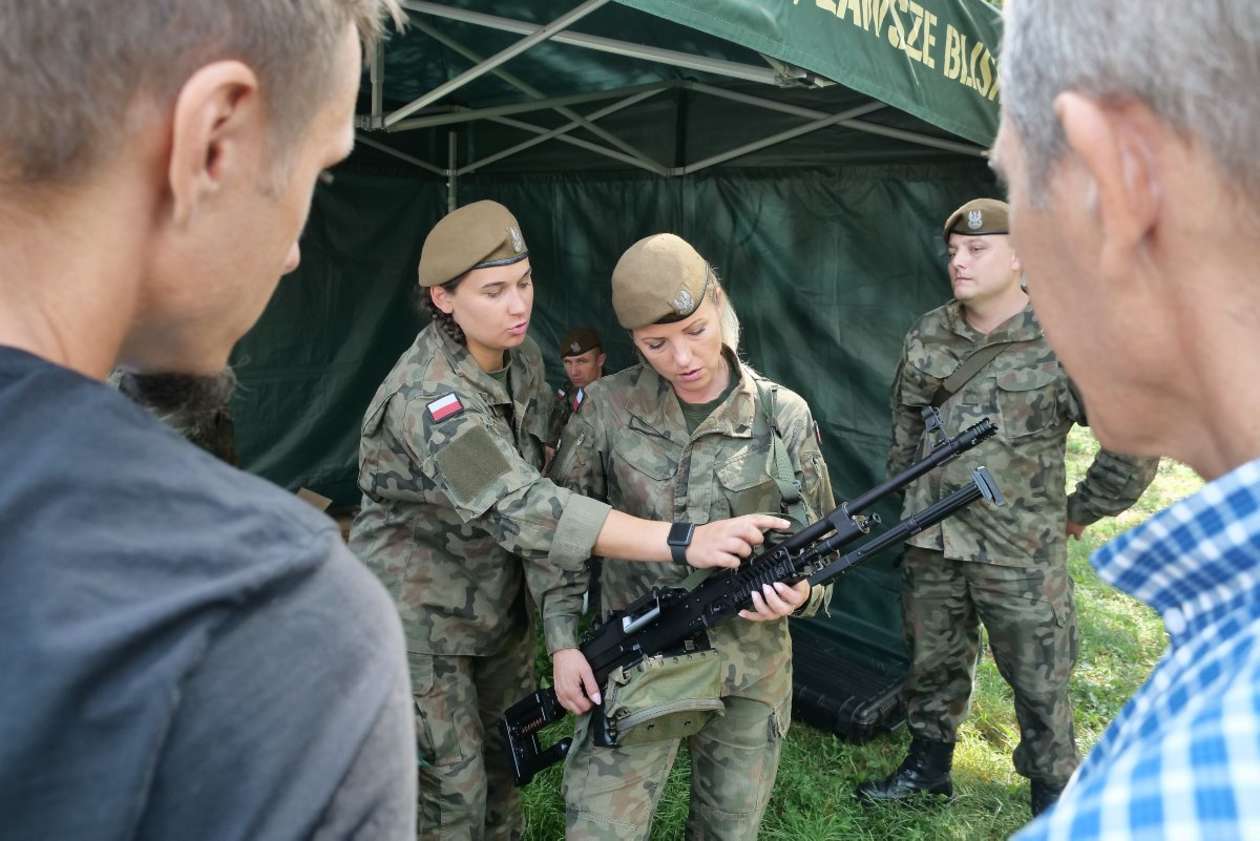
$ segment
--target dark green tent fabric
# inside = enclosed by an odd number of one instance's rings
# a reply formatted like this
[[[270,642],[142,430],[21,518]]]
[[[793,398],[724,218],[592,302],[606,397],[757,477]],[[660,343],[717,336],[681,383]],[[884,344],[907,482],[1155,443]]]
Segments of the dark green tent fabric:
[[[979,144],[988,145],[996,131],[998,87],[996,69],[999,12],[986,4],[967,0],[681,0],[617,0],[622,3],[742,45],[822,75]]]
[[[716,266],[742,319],[744,356],[754,367],[806,396],[818,420],[837,496],[850,498],[882,478],[888,428],[888,387],[903,336],[916,316],[948,298],[938,224],[957,204],[978,193],[992,193],[987,170],[979,164],[861,167],[846,171],[811,169],[720,171],[683,181],[628,174],[494,177],[463,185],[463,199],[493,198],[511,207],[521,220],[538,282],[531,334],[545,350],[553,383],[563,377],[554,348],[569,326],[592,323],[606,336],[613,368],[633,362],[630,342],[611,316],[608,277],[626,245],[650,233],[671,229],[686,237]],[[239,346],[236,361],[242,386],[236,405],[239,450],[247,467],[291,488],[305,484],[343,503],[357,502],[354,478],[358,423],[371,395],[420,325],[413,306],[414,271],[422,236],[446,208],[439,183],[343,173],[331,187],[321,187],[303,243],[303,266],[285,281],[261,321]],[[895,580],[885,561],[852,573],[838,590],[832,622],[885,651],[901,651]],[[880,511],[887,520],[898,513],[891,504]]]
[[[630,342],[612,319],[608,286],[612,265],[628,245],[651,232],[674,231],[689,239],[718,268],[744,324],[743,355],[753,366],[805,396],[815,412],[838,499],[851,497],[882,478],[889,422],[888,388],[905,331],[916,318],[949,295],[939,228],[947,213],[972,196],[998,194],[983,160],[960,149],[931,148],[854,125],[834,125],[693,173],[665,179],[561,142],[546,142],[457,178],[458,204],[491,197],[511,207],[522,223],[538,282],[531,334],[544,350],[553,384],[564,377],[554,347],[567,328],[586,323],[603,331],[614,369],[634,362]],[[666,168],[679,167],[800,125],[809,119],[715,97],[704,85],[831,114],[880,99],[890,105],[861,117],[875,126],[945,140],[987,144],[993,138],[996,90],[991,82],[992,9],[977,0],[619,0],[580,22],[582,32],[765,68],[764,55],[836,80],[826,87],[774,87],[546,42],[503,67],[546,96],[664,83],[669,88],[598,123]],[[234,404],[239,451],[246,467],[292,489],[307,485],[342,505],[357,503],[356,468],[359,422],[375,389],[422,325],[413,302],[416,263],[423,237],[447,209],[447,181],[363,144],[317,193],[302,242],[303,260],[233,355],[242,386]],[[885,557],[850,573],[837,589],[830,619],[810,620],[884,664],[902,656],[897,575]],[[448,167],[448,141],[454,137],[457,167],[465,167],[534,135],[519,127],[479,121],[395,133],[372,132],[371,139],[437,167]],[[473,63],[417,28],[392,39],[385,55],[385,114],[464,71]],[[447,5],[545,24],[574,6],[577,0],[446,0]],[[532,99],[490,74],[416,116]],[[425,26],[488,56],[521,36],[426,15]],[[538,109],[519,118],[549,130],[568,118]],[[899,513],[892,500],[878,512],[888,521]],[[607,141],[580,128],[573,135],[603,145]],[[360,112],[371,107],[366,76]],[[927,53],[911,54],[936,33]],[[587,114],[604,102],[576,107]]]
[[[832,114],[873,100],[889,106],[862,117],[863,121],[954,142],[964,139],[986,147],[996,130],[997,110],[992,54],[997,38],[993,25],[997,12],[979,0],[845,0],[843,18],[833,0],[627,0],[608,4],[576,24],[580,33],[739,64],[773,76],[764,56],[797,65],[836,82],[820,91],[785,82],[783,87],[736,80],[701,71],[544,41],[505,65],[504,69],[545,96],[604,91],[609,99],[577,108],[588,113],[616,99],[620,90],[651,84],[701,83]],[[689,163],[806,122],[803,118],[743,105],[684,90],[670,90],[598,122],[666,167]],[[431,30],[485,58],[513,44],[521,35],[429,15],[415,15],[419,25],[391,39],[384,61],[385,115],[470,68],[474,62],[430,36]],[[832,165],[845,160],[922,160],[943,155],[922,146],[840,125],[738,158],[737,167],[774,166],[790,157],[792,165]],[[455,130],[460,138],[460,167],[532,137],[529,131],[483,121],[423,130],[376,133],[376,138],[435,166],[447,167],[447,131]],[[604,170],[621,165],[575,146],[551,141],[490,166],[492,172]],[[577,0],[446,0],[445,5],[536,25],[548,23],[576,5]],[[530,98],[491,72],[443,100],[443,107],[474,108],[527,102]],[[568,119],[544,109],[515,114],[513,118],[550,130]],[[579,128],[572,136],[607,147],[607,141]],[[926,53],[912,49],[920,39],[931,43]],[[366,80],[360,111],[370,109]]]

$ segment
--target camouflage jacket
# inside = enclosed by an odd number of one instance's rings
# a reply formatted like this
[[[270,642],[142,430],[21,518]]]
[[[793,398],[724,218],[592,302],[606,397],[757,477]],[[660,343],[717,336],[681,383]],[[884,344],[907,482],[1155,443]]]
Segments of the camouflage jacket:
[[[1000,427],[997,436],[912,484],[906,492],[904,513],[918,511],[965,484],[973,467],[984,465],[990,469],[1006,499],[1004,508],[980,503],[910,539],[910,545],[943,551],[948,558],[1024,567],[1066,563],[1066,519],[1085,525],[1131,507],[1154,477],[1159,459],[1140,459],[1101,451],[1070,498],[1065,494],[1065,436],[1074,423],[1085,424],[1084,408],[1047,341],[1030,306],[986,336],[968,325],[956,300],[924,315],[907,335],[892,389],[893,427],[887,474],[892,475],[925,455],[930,447],[920,410],[930,403],[939,385],[978,348],[996,342],[1014,342],[939,407],[945,430],[951,435],[987,416]]]
[[[557,446],[565,426],[574,412],[572,401],[572,394],[574,386],[568,381],[555,392],[549,423],[547,444],[553,447]],[[583,400],[585,395],[583,390]]]
[[[541,355],[531,339],[510,354],[510,391],[477,366],[467,350],[430,325],[400,358],[372,400],[362,424],[359,483],[364,499],[351,533],[350,546],[380,578],[398,604],[410,651],[452,655],[490,655],[528,628],[525,582],[537,594],[552,587],[561,567],[583,567],[609,510],[607,506],[558,487],[540,474],[550,395],[544,380]]]
[[[833,494],[809,409],[802,397],[753,373],[750,369],[735,362],[740,381],[724,402],[690,435],[671,385],[643,363],[591,383],[584,403],[567,426],[550,473],[556,481],[635,516],[660,521],[687,521],[698,524],[758,511],[785,515],[799,527],[834,509]],[[786,622],[756,623],[734,618],[710,631],[711,640],[723,657],[724,695],[739,695],[779,706],[788,696],[791,683],[790,641]],[[621,609],[654,586],[677,586],[693,571],[686,564],[633,562],[606,558],[601,571],[602,613]],[[761,394],[773,395],[775,423],[791,464],[787,468],[801,484],[801,503],[785,506],[769,463],[773,442]],[[545,624],[550,650],[574,645],[583,580],[568,588],[569,611],[555,613]],[[830,597],[830,588],[816,587],[802,615],[815,613]]]

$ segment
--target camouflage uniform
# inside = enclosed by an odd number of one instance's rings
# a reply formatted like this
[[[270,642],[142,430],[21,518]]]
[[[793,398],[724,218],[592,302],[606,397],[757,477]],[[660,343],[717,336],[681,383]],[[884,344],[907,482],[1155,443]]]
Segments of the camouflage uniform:
[[[979,645],[979,621],[985,622],[997,667],[1013,690],[1022,739],[1013,756],[1019,774],[1055,785],[1064,783],[1078,764],[1068,686],[1076,655],[1076,632],[1071,580],[1066,567],[1066,520],[1086,525],[1129,508],[1153,478],[1159,459],[1137,459],[1102,451],[1070,498],[1065,494],[1065,436],[1074,423],[1086,423],[1083,408],[1029,306],[987,336],[970,327],[957,300],[926,314],[908,334],[893,387],[893,440],[888,463],[889,476],[903,469],[930,449],[920,409],[930,404],[939,386],[976,349],[997,342],[1014,342],[940,407],[944,428],[953,433],[989,416],[1000,428],[995,438],[912,484],[905,495],[905,513],[920,510],[966,483],[972,467],[989,466],[1006,498],[1006,506],[975,505],[910,539],[903,569],[903,618],[913,660],[905,688],[909,728],[915,737],[952,744],[967,707]]]
[[[522,826],[519,802],[494,721],[512,701],[534,689],[525,583],[537,594],[552,588],[559,568],[581,566],[590,553],[609,507],[558,487],[541,475],[548,395],[540,352],[530,339],[509,354],[509,389],[480,369],[464,347],[431,324],[401,357],[368,407],[362,429],[359,472],[364,504],[352,530],[350,546],[383,581],[398,605],[407,637],[416,705],[420,771],[419,838],[518,838]]]
[[[832,491],[809,409],[797,394],[764,380],[729,357],[740,380],[725,401],[689,435],[677,398],[668,382],[643,363],[591,384],[584,405],[567,426],[551,475],[566,486],[611,503],[616,509],[648,519],[702,523],[753,512],[786,513],[797,527],[834,507]],[[709,637],[722,658],[725,715],[714,719],[688,741],[692,759],[691,837],[730,839],[755,838],[775,777],[781,740],[790,725],[791,645],[786,622],[756,623],[735,619],[712,630]],[[613,748],[594,747],[588,731],[589,715],[581,719],[566,763],[564,783],[568,835],[572,838],[647,838],[653,812],[680,743],[674,740]],[[653,586],[679,585],[692,570],[679,563],[644,564],[605,558],[601,607],[604,613],[623,608]],[[761,401],[773,391],[775,422],[801,489],[802,503],[786,507],[768,466],[772,432]],[[582,582],[569,588],[567,614],[558,610],[546,627],[551,650],[573,645]],[[801,614],[813,614],[831,596],[828,588],[816,587]]]
[[[575,388],[572,383],[567,382],[556,391],[549,422],[547,442],[550,446],[557,446],[564,429],[575,410],[573,403],[573,392]],[[583,390],[580,400],[584,399],[585,391]]]

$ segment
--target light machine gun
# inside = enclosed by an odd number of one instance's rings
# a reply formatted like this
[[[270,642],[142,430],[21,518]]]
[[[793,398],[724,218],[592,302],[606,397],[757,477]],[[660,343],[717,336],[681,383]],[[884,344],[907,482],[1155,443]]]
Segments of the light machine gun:
[[[708,648],[706,630],[752,606],[750,593],[775,582],[793,584],[807,578],[812,585],[826,583],[859,562],[943,520],[982,497],[1001,506],[1002,495],[985,467],[974,470],[969,484],[829,562],[833,554],[880,524],[878,516],[861,514],[873,504],[996,433],[996,426],[986,418],[953,438],[941,440],[926,457],[872,489],[734,569],[711,575],[693,589],[657,587],[589,631],[580,647],[601,688],[617,666],[630,666],[645,657]],[[528,785],[536,773],[563,759],[572,741],[565,737],[543,751],[537,738],[540,730],[567,715],[550,687],[532,693],[509,707],[498,724],[507,744],[516,786]],[[593,711],[594,743],[605,746],[618,744],[615,727],[597,706]]]

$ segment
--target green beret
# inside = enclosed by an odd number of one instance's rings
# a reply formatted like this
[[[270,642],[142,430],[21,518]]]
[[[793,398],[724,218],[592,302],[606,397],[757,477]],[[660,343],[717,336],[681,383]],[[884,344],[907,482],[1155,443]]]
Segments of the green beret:
[[[1008,211],[1007,203],[989,198],[979,198],[968,202],[957,209],[950,215],[944,225],[943,234],[946,240],[954,233],[969,236],[1001,234],[1009,234]]]
[[[449,213],[434,226],[425,239],[419,263],[419,282],[422,287],[442,285],[474,269],[511,264],[527,258],[528,251],[516,219],[506,207],[494,201],[482,200],[462,207]]]
[[[684,319],[696,311],[706,294],[712,273],[704,258],[687,242],[674,234],[665,233],[650,236],[635,243],[620,258],[612,273],[612,304],[620,325],[628,330],[653,324]]]
[[[560,357],[565,357],[579,355],[596,348],[603,348],[599,335],[592,329],[588,327],[579,327],[571,330],[566,334],[560,345]]]

